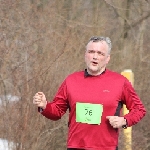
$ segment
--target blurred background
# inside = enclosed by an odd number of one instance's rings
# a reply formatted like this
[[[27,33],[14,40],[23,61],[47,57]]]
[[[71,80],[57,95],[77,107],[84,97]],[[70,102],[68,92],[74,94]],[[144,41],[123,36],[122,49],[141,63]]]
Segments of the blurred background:
[[[123,1],[111,0],[36,0],[0,0],[0,136],[1,140],[0,149],[9,150],[66,150],[67,127],[68,113],[63,116],[61,120],[55,122],[47,119],[37,112],[37,108],[33,105],[32,100],[35,93],[39,91],[43,91],[51,102],[61,82],[71,73],[85,69],[84,58],[85,46],[90,37],[94,35],[101,36],[107,36],[111,38],[112,44],[111,60],[108,65],[107,68],[120,73],[125,69],[131,69],[134,74],[134,87],[141,99],[147,110],[147,113],[140,123],[132,127],[132,148],[135,150],[150,150],[150,91],[150,24],[150,0],[127,0]],[[119,143],[119,150],[123,150],[126,144],[123,139],[123,134],[120,134]]]

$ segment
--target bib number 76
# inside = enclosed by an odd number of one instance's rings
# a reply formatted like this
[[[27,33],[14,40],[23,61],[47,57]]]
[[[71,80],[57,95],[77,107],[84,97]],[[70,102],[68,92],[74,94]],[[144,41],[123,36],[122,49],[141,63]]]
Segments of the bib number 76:
[[[92,110],[87,110],[89,109],[85,108],[86,113],[84,114],[87,115],[92,116]]]

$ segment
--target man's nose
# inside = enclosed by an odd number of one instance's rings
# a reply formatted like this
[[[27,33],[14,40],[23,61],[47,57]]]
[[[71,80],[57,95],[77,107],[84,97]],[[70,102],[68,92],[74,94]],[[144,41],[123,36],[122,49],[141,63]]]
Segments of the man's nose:
[[[98,58],[98,54],[96,53],[93,54],[93,59],[97,59]]]

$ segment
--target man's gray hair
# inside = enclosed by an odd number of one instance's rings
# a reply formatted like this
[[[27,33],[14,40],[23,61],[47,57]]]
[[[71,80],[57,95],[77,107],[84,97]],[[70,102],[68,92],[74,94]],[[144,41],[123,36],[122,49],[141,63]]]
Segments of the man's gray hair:
[[[88,44],[90,41],[94,42],[105,41],[107,44],[109,49],[108,50],[109,55],[110,54],[112,46],[111,41],[109,37],[97,36],[93,36],[89,39]]]

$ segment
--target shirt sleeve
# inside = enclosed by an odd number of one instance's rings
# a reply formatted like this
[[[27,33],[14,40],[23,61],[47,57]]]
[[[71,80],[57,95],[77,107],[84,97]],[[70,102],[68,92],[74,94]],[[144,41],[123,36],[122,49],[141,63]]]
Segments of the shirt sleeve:
[[[45,109],[41,112],[42,115],[49,119],[56,121],[56,120],[61,119],[61,118],[66,112],[69,107],[67,96],[67,92],[66,79],[61,85],[58,90],[52,102],[48,102]]]
[[[129,113],[124,115],[124,117],[127,121],[128,126],[131,126],[137,123],[145,116],[146,112],[146,110],[142,102],[137,94],[134,89],[130,82],[126,79],[125,78],[125,82],[123,88],[122,98],[124,102],[123,102],[126,106],[129,111]]]

